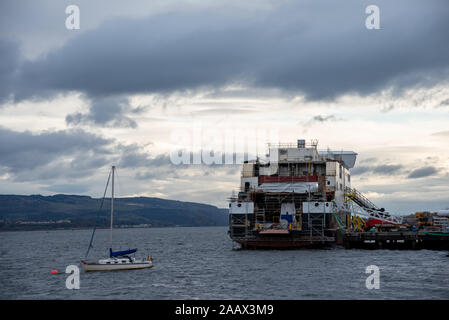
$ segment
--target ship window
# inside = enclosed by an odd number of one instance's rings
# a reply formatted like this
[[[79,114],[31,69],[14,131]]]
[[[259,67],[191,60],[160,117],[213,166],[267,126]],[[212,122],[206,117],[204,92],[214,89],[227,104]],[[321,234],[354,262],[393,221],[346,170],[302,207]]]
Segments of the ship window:
[[[348,182],[350,182],[350,175],[348,173]]]
[[[236,206],[241,207],[241,204],[240,203]]]
[[[229,208],[231,208],[231,203],[229,203]]]
[[[318,207],[319,205],[319,203],[315,203],[315,207]]]
[[[327,181],[327,185],[330,185],[330,181]]]

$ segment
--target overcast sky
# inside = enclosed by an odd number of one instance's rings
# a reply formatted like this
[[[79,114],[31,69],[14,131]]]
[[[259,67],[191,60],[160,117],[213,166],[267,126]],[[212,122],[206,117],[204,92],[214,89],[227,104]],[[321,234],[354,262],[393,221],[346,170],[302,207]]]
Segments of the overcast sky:
[[[299,138],[319,140],[319,149],[353,150],[359,154],[353,173],[352,185],[364,193],[373,201],[394,213],[449,208],[449,8],[446,0],[404,0],[216,1],[133,1],[125,6],[123,1],[49,1],[1,0],[0,6],[0,194],[84,194],[97,197],[102,194],[110,164],[118,165],[119,196],[149,196],[208,203],[225,208],[227,196],[239,187],[240,165],[174,165],[170,160],[170,152],[181,148],[197,153],[204,149],[231,153],[239,150],[224,150],[220,139],[229,131],[234,138],[246,140],[246,132],[259,132],[257,142],[249,133],[248,142],[258,146],[257,153],[264,155],[266,142],[294,142]],[[365,7],[375,4],[380,8],[380,30],[367,30]],[[66,29],[66,6],[76,4],[80,10],[80,30]],[[191,145],[197,130],[204,141]]]

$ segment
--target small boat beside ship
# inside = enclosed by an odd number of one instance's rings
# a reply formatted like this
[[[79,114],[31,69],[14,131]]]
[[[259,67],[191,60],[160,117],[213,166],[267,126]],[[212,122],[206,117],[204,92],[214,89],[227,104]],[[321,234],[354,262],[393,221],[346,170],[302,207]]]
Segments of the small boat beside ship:
[[[137,253],[137,248],[120,251],[112,251],[112,244],[113,219],[114,213],[114,182],[115,166],[112,166],[111,172],[109,176],[100,210],[103,205],[110,178],[112,177],[111,196],[110,230],[110,239],[109,258],[101,259],[96,262],[88,262],[87,259],[89,252],[92,246],[93,238],[95,233],[96,227],[94,229],[86,256],[84,260],[81,260],[81,266],[85,272],[94,271],[105,271],[128,270],[149,268],[153,268],[153,260],[150,254],[144,258],[139,259],[130,255]]]

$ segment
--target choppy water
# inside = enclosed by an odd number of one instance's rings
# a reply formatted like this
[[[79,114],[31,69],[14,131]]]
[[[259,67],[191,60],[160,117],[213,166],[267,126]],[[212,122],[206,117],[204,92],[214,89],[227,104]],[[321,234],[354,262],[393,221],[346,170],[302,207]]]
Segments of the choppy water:
[[[125,249],[136,246],[141,256],[151,253],[155,260],[155,267],[151,269],[113,272],[80,273],[80,290],[69,290],[65,288],[66,275],[64,271],[68,264],[77,264],[85,252],[92,232],[88,230],[17,232],[0,233],[0,299],[7,299],[449,299],[449,258],[447,252],[423,250],[419,251],[397,251],[381,250],[373,251],[340,249],[281,251],[232,251],[232,244],[226,233],[228,228],[220,227],[199,228],[172,228],[122,229],[114,230],[114,242],[122,245],[114,249]],[[368,290],[365,286],[365,268],[369,265],[377,265],[380,269],[380,290]],[[97,230],[92,257],[105,257],[107,252],[108,230]],[[52,275],[51,269],[57,269],[62,274]]]

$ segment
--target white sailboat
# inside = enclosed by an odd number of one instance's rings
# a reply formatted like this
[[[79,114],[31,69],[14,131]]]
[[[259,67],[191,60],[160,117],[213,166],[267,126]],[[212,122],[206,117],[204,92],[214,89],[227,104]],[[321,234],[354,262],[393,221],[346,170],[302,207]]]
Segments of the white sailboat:
[[[112,191],[111,202],[110,225],[110,241],[109,258],[101,259],[96,262],[88,262],[87,258],[89,251],[92,246],[93,237],[95,232],[95,227],[94,229],[85,260],[81,260],[81,266],[85,272],[94,271],[108,271],[121,270],[140,269],[153,267],[153,259],[149,254],[146,258],[140,259],[129,256],[137,251],[137,249],[131,249],[123,251],[113,251],[112,248],[113,213],[114,213],[114,180],[115,166],[112,166],[111,175],[112,173]],[[107,186],[109,182],[109,178],[106,186],[105,195],[106,195]]]

